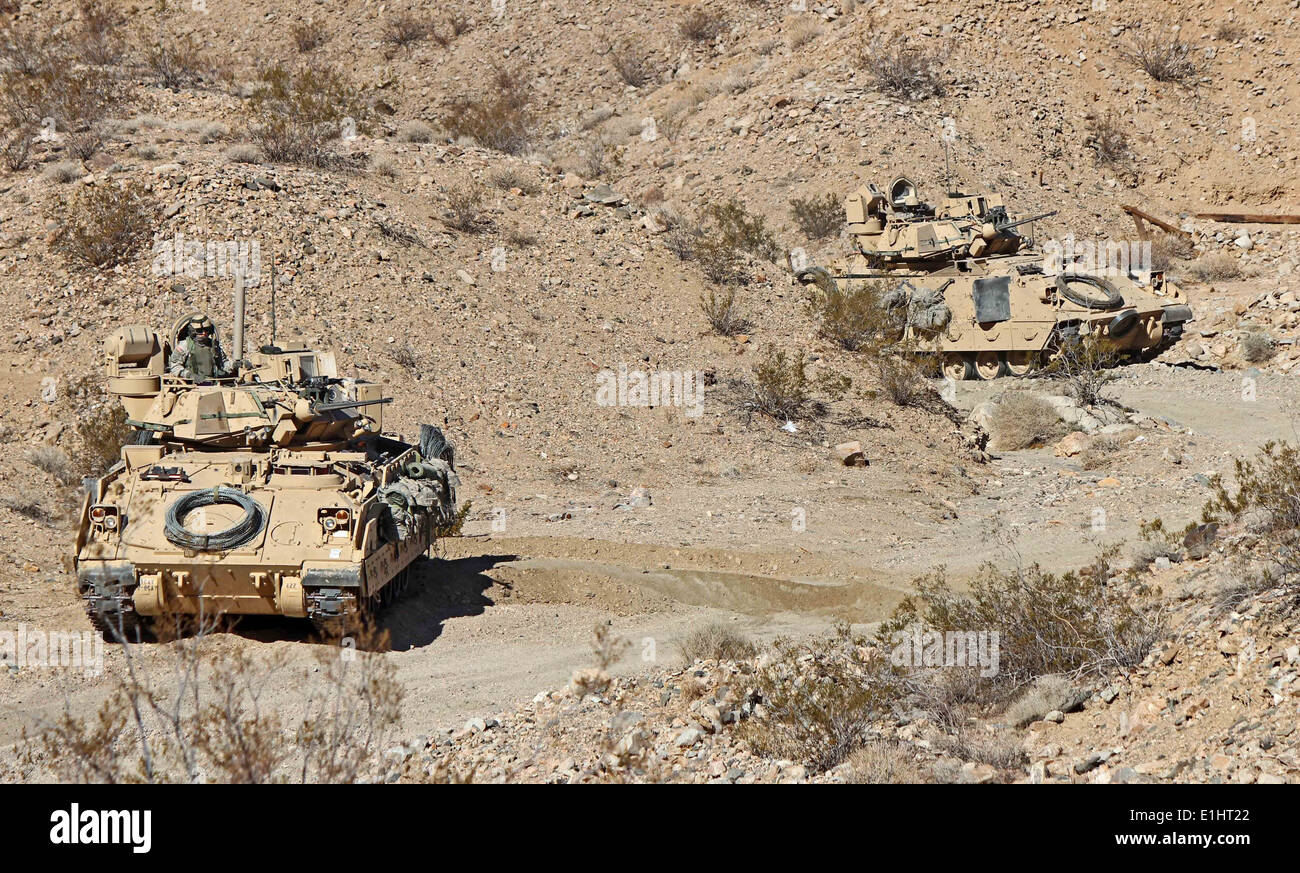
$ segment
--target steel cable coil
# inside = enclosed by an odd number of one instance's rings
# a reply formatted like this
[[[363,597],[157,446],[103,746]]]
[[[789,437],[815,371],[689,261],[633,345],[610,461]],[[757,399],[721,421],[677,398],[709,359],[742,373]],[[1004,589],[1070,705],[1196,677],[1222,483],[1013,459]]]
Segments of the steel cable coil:
[[[266,522],[265,513],[262,506],[246,494],[239,490],[218,486],[217,488],[191,492],[179,498],[168,508],[165,519],[164,532],[167,539],[173,544],[184,549],[194,551],[226,551],[247,543],[261,532]],[[244,518],[227,528],[212,534],[196,534],[184,528],[184,521],[190,512],[200,508],[220,504],[239,505],[245,512]]]
[[[1056,286],[1060,294],[1072,302],[1087,309],[1104,311],[1120,308],[1125,304],[1118,287],[1103,277],[1078,273],[1062,273],[1057,276]],[[1089,285],[1101,291],[1105,297],[1093,297],[1071,288],[1071,283]]]

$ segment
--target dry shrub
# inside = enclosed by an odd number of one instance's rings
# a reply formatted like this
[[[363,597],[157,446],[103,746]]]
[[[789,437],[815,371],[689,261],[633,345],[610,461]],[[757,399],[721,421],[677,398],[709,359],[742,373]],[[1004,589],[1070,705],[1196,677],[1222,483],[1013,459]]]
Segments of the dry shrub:
[[[154,76],[160,85],[175,91],[201,81],[211,66],[199,44],[192,35],[177,36],[163,33],[158,42],[145,48],[144,61],[147,68]]]
[[[1098,435],[1091,438],[1088,447],[1079,454],[1079,464],[1086,470],[1094,470],[1107,466],[1115,461],[1115,456],[1122,447],[1122,441],[1114,435]]]
[[[900,407],[923,406],[933,393],[925,381],[922,372],[914,359],[905,350],[901,355],[881,351],[875,362],[876,375],[881,391],[888,400]]]
[[[790,28],[787,38],[787,44],[792,51],[796,50],[813,41],[821,34],[822,28],[816,20],[806,19],[800,19]]]
[[[531,91],[524,72],[498,68],[494,71],[486,96],[462,96],[453,100],[448,111],[440,120],[441,125],[455,138],[466,137],[486,148],[514,155],[525,153],[532,143],[534,119],[528,108],[531,97]]]
[[[1078,687],[1069,677],[1051,674],[1038,677],[1005,711],[1005,722],[1016,727],[1022,727],[1039,720],[1052,711],[1071,712],[1083,704],[1089,693],[1087,689]]]
[[[766,709],[766,717],[752,719],[743,724],[742,733],[757,752],[770,757],[796,759],[817,773],[837,766],[865,743],[867,730],[878,720],[887,717],[902,694],[902,685],[880,650],[868,646],[864,638],[854,635],[847,624],[840,624],[833,634],[797,644],[785,639],[776,641],[769,661],[761,661],[752,678],[752,694]]]
[[[404,11],[390,18],[386,23],[383,34],[383,40],[394,47],[407,49],[428,37],[435,31],[432,21],[408,11]]]
[[[227,160],[237,163],[259,163],[262,159],[262,155],[259,149],[254,145],[250,143],[239,143],[227,148],[224,154]]]
[[[810,401],[808,380],[804,352],[800,350],[791,356],[769,344],[762,357],[753,368],[753,380],[745,385],[748,396],[744,404],[746,408],[780,420],[792,420],[802,414]]]
[[[284,654],[254,655],[242,650],[217,651],[210,638],[217,624],[203,616],[174,622],[160,668],[144,663],[138,645],[126,641],[122,647],[124,666],[113,678],[113,692],[93,716],[81,717],[68,710],[33,736],[25,734],[19,748],[23,763],[54,775],[59,781],[86,783],[223,783],[256,784],[280,782],[345,783],[383,780],[389,768],[381,755],[400,722],[402,691],[390,662],[369,650],[384,648],[384,641],[367,629],[357,647],[318,646],[315,666],[296,672],[292,679],[304,693],[299,715],[290,716],[268,706],[266,690],[282,684],[290,671]]]
[[[49,164],[42,173],[42,178],[57,184],[66,184],[84,177],[87,173],[82,164],[76,161],[66,161]]]
[[[843,208],[838,197],[833,193],[828,193],[822,197],[793,198],[790,202],[790,214],[796,225],[808,239],[819,240],[837,234],[843,223]]]
[[[641,88],[653,79],[653,71],[646,56],[631,42],[623,42],[609,46],[607,54],[610,64],[624,84],[637,88]]]
[[[1085,140],[1085,146],[1093,150],[1097,163],[1103,166],[1123,168],[1128,166],[1133,156],[1127,133],[1128,126],[1123,117],[1112,109],[1102,114],[1090,116],[1087,123],[1087,136]]]
[[[707,8],[701,5],[696,5],[679,20],[678,31],[683,38],[695,42],[712,42],[727,26],[727,21],[721,13]]]
[[[436,133],[432,126],[418,119],[414,119],[403,123],[397,128],[396,137],[398,141],[407,143],[422,144],[431,142],[435,138]]]
[[[78,460],[81,476],[98,478],[121,459],[121,447],[141,438],[138,432],[128,424],[125,410],[119,405],[110,401],[98,406],[78,420],[76,424],[76,436],[79,447]]]
[[[711,328],[721,336],[734,336],[745,331],[749,324],[746,318],[740,313],[735,290],[731,288],[721,289],[712,286],[701,298],[701,308]]]
[[[61,254],[75,267],[101,270],[129,262],[138,252],[150,243],[160,217],[160,209],[153,195],[138,185],[130,184],[120,187],[112,183],[82,187],[71,196],[59,198],[50,210],[50,217],[59,224],[51,240],[51,248]]]
[[[506,191],[517,189],[524,194],[531,195],[538,193],[540,186],[532,175],[516,168],[508,167],[494,171],[489,176],[489,183],[495,188]]]
[[[693,631],[686,636],[677,646],[688,664],[703,660],[743,660],[753,657],[757,651],[756,646],[743,635],[724,624],[715,622]]]
[[[462,535],[464,525],[469,515],[473,501],[468,499],[448,517],[434,526],[434,536],[438,538],[457,537]]]
[[[772,262],[780,252],[773,233],[767,228],[764,216],[751,214],[742,203],[732,198],[723,203],[710,204],[704,212],[709,222],[708,231],[717,236],[720,243],[729,248],[745,252]]]
[[[1248,332],[1241,337],[1239,341],[1241,355],[1244,360],[1251,363],[1261,363],[1271,360],[1276,352],[1276,345],[1272,336],[1263,332]]]
[[[111,69],[77,63],[69,54],[66,43],[53,41],[47,34],[12,28],[5,33],[3,51],[8,61],[8,69],[0,74],[0,110],[10,130],[58,132],[64,139],[70,152],[85,160],[100,150],[104,142],[106,122],[111,112],[125,100],[128,93],[128,84]]]
[[[890,290],[888,281],[851,281],[840,284],[824,274],[818,274],[810,287],[812,291],[811,306],[819,322],[819,334],[847,350],[852,351],[872,349],[897,338],[899,332],[896,320],[882,304],[883,297]]]
[[[1186,237],[1174,234],[1158,233],[1151,240],[1152,270],[1168,271],[1177,266],[1182,262],[1192,257],[1194,250],[1193,243]]]
[[[310,52],[325,44],[329,39],[329,34],[320,21],[308,21],[294,26],[291,32],[295,47],[301,53]]]
[[[1186,85],[1195,81],[1207,69],[1207,63],[1196,56],[1194,46],[1182,41],[1174,31],[1161,32],[1154,28],[1148,31],[1139,31],[1127,47],[1121,49],[1119,53],[1121,57],[1142,69],[1156,81],[1177,83]]]
[[[325,66],[309,65],[294,71],[280,63],[261,72],[262,85],[253,93],[250,103],[253,137],[268,161],[325,168],[356,168],[358,160],[338,154],[334,147],[350,121],[359,131],[368,113],[360,94],[342,75]]]
[[[66,486],[75,484],[78,478],[70,460],[64,451],[55,446],[37,446],[26,453],[26,458],[31,464],[52,477],[60,484]]]
[[[116,31],[127,19],[116,3],[111,0],[79,0],[78,5],[81,15],[81,31],[73,38],[76,54],[82,62],[94,66],[108,66],[118,63],[126,53],[126,45]]]
[[[1116,379],[1113,369],[1119,358],[1117,352],[1103,340],[1090,336],[1081,339],[1076,335],[1062,337],[1055,355],[1044,369],[1044,374],[1061,380],[1067,394],[1083,406],[1095,406],[1105,401],[1101,393],[1105,386]]]
[[[1022,770],[1029,762],[1027,755],[1016,737],[988,733],[969,728],[962,728],[954,735],[943,737],[938,746],[940,751],[964,761],[973,761],[987,764],[1000,771]]]
[[[1235,493],[1229,490],[1222,477],[1217,475],[1210,478],[1211,497],[1203,511],[1203,521],[1209,523],[1240,523],[1260,538],[1260,542],[1282,572],[1284,581],[1293,589],[1296,585],[1296,574],[1300,569],[1300,450],[1289,443],[1269,441],[1262,446],[1254,459],[1237,459],[1234,463]]]
[[[943,96],[946,85],[941,52],[915,46],[903,35],[875,38],[858,54],[857,65],[867,73],[877,90],[904,101],[922,100],[932,96]]]
[[[1065,429],[1054,407],[1041,396],[1025,392],[1007,392],[996,405],[990,420],[991,446],[998,450],[1018,450],[1043,446],[1054,441],[1064,434]]]
[[[33,138],[30,130],[20,128],[6,133],[3,143],[0,147],[0,161],[8,171],[14,172],[20,171],[26,167],[29,159]]]
[[[1205,254],[1189,265],[1186,272],[1193,278],[1203,283],[1234,280],[1240,278],[1242,274],[1239,260],[1232,255],[1225,252]]]
[[[914,755],[907,747],[899,743],[885,740],[873,740],[865,743],[846,759],[849,770],[847,781],[851,784],[917,784],[930,781],[918,765]]]
[[[905,598],[879,632],[881,640],[894,640],[899,633],[998,633],[998,670],[993,676],[979,677],[973,691],[986,702],[996,702],[1043,675],[1054,674],[1076,678],[1102,676],[1115,669],[1124,673],[1141,662],[1164,631],[1159,614],[1139,612],[1124,591],[1112,583],[1110,566],[1119,548],[1113,547],[1100,555],[1086,570],[1054,574],[1034,565],[1003,570],[988,562],[979,569],[966,593],[952,592],[942,568],[915,581],[916,593]]]
[[[42,493],[37,491],[24,490],[17,492],[13,492],[0,496],[0,505],[30,520],[42,523],[48,522],[52,517],[45,507]]]
[[[448,206],[444,217],[448,226],[465,233],[479,233],[488,227],[488,221],[483,212],[483,191],[477,187],[470,185],[443,191]]]

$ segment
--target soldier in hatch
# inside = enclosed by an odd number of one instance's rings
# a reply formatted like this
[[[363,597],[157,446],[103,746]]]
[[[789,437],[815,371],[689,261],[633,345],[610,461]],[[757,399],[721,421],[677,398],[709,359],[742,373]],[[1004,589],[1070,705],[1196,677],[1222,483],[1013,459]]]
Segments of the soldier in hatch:
[[[216,336],[213,322],[206,316],[196,316],[187,323],[180,339],[168,362],[169,373],[191,381],[204,382],[217,378],[225,378],[234,374],[234,368],[229,362]]]

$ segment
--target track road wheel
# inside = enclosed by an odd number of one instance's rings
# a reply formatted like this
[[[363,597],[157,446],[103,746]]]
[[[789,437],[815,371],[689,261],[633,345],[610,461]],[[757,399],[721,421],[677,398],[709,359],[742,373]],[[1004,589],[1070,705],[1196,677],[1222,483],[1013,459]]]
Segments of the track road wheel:
[[[1003,361],[996,351],[982,351],[975,354],[974,366],[979,379],[992,380],[1001,375],[1003,371]]]
[[[942,375],[947,379],[958,381],[973,378],[972,367],[968,357],[961,353],[948,353],[943,357],[942,368]]]
[[[1012,351],[1005,354],[1006,373],[1014,377],[1024,377],[1034,370],[1039,364],[1039,353],[1028,351]]]

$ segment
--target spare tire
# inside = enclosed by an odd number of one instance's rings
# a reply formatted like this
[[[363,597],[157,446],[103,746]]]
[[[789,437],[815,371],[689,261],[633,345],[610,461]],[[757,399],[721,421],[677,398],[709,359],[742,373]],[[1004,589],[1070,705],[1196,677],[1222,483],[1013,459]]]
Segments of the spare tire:
[[[1108,335],[1114,337],[1120,337],[1132,330],[1139,320],[1136,310],[1129,310],[1116,316],[1109,322],[1108,329]]]
[[[1124,301],[1118,289],[1111,283],[1102,277],[1075,273],[1062,273],[1057,276],[1056,284],[1057,290],[1063,297],[1071,302],[1088,309],[1105,311],[1119,308],[1124,305]],[[1100,290],[1104,295],[1103,297],[1094,297],[1075,289],[1071,288],[1071,284],[1088,285]]]

